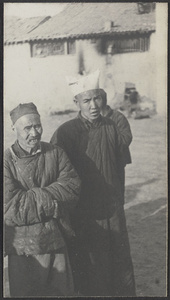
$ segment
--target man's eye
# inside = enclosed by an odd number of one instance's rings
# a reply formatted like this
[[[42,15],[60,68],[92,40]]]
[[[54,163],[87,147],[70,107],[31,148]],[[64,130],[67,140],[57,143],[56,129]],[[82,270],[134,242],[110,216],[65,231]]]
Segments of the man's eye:
[[[25,129],[26,130],[28,131],[29,129],[30,131],[32,126],[26,126]]]
[[[41,127],[40,123],[39,125],[36,125],[35,128],[37,130],[39,130]]]
[[[84,99],[83,102],[86,103],[90,101],[90,99]]]
[[[101,100],[101,98],[102,97],[98,96],[94,99],[98,101],[99,100]]]

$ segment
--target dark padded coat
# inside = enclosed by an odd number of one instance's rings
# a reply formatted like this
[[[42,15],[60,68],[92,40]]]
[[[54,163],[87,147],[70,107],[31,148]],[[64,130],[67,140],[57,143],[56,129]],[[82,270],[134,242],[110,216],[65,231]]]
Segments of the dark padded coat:
[[[19,158],[14,149],[17,149],[17,145],[15,144],[5,152],[5,197],[4,201],[5,211],[5,250],[6,254],[31,255],[50,253],[64,246],[65,242],[63,236],[70,236],[74,234],[69,222],[69,214],[72,210],[76,206],[80,190],[80,180],[75,170],[71,164],[67,156],[61,148],[54,148],[50,143],[41,142],[41,152],[31,156],[27,156]]]
[[[107,113],[106,117],[112,119],[116,127],[118,135],[120,139],[120,143],[123,143],[124,147],[122,155],[122,162],[124,165],[132,163],[131,162],[131,157],[129,149],[129,145],[131,144],[132,140],[132,134],[129,123],[126,117],[120,112],[116,110],[111,109],[110,106],[107,105]]]
[[[75,229],[77,238],[75,245],[70,247],[70,253],[72,252],[73,269],[75,276],[75,285],[80,294],[91,296],[135,296],[135,288],[132,261],[131,260],[129,244],[123,207],[123,196],[119,174],[120,152],[127,143],[118,136],[114,122],[108,118],[100,117],[92,123],[82,117],[80,112],[78,117],[65,123],[58,128],[50,141],[56,146],[58,145],[64,149],[82,180],[82,187],[79,201],[72,219],[72,223]]]
[[[110,106],[107,105],[107,112],[106,117],[110,118],[114,123],[116,128],[117,132],[121,147],[120,146],[120,151],[119,156],[120,154],[119,163],[119,173],[122,189],[123,194],[124,196],[125,186],[125,167],[126,165],[131,163],[131,156],[129,148],[130,143],[131,145],[132,139],[132,135],[129,123],[125,116],[120,112],[116,110],[111,109]],[[123,203],[125,202],[123,198]]]

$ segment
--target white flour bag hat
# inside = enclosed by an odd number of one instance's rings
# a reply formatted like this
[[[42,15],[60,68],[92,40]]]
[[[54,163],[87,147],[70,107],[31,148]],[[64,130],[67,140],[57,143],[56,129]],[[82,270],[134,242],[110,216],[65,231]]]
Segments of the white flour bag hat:
[[[100,71],[98,68],[96,71],[92,73],[85,76],[82,76],[78,78],[72,77],[67,76],[66,78],[67,82],[70,87],[73,94],[75,96],[86,91],[94,89],[99,89],[99,79]]]

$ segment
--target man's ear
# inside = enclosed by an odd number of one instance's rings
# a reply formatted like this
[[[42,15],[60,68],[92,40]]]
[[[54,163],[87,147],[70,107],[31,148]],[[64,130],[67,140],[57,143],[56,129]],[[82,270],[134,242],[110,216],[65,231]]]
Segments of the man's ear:
[[[101,96],[103,100],[105,105],[107,104],[107,94],[102,88],[101,91]]]
[[[79,102],[74,96],[73,102],[74,100],[75,105],[79,108],[81,108],[79,106]]]
[[[12,123],[11,127],[14,132],[15,132],[15,127]]]

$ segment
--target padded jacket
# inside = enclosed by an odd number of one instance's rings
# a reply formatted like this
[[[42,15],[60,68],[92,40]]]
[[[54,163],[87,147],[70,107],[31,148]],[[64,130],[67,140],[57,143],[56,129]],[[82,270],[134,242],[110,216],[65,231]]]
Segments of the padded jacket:
[[[59,249],[65,245],[65,237],[75,235],[70,225],[69,219],[69,215],[77,204],[80,190],[80,179],[64,151],[58,147],[53,147],[50,143],[41,142],[41,152],[36,154],[19,158],[14,151],[14,145],[5,152],[4,166],[5,176],[5,197],[4,201],[5,225],[5,253],[8,254],[29,255],[44,254]]]
[[[81,116],[80,112],[78,117],[61,125],[52,136],[51,143],[56,146],[57,145],[64,149],[79,175],[82,181],[82,186],[80,198],[78,205],[79,210],[77,213],[80,217],[105,218],[114,211],[115,206],[123,202],[123,196],[119,174],[119,159],[120,147],[122,147],[123,142],[120,144],[114,122],[108,118],[100,116],[97,120],[91,123]]]

